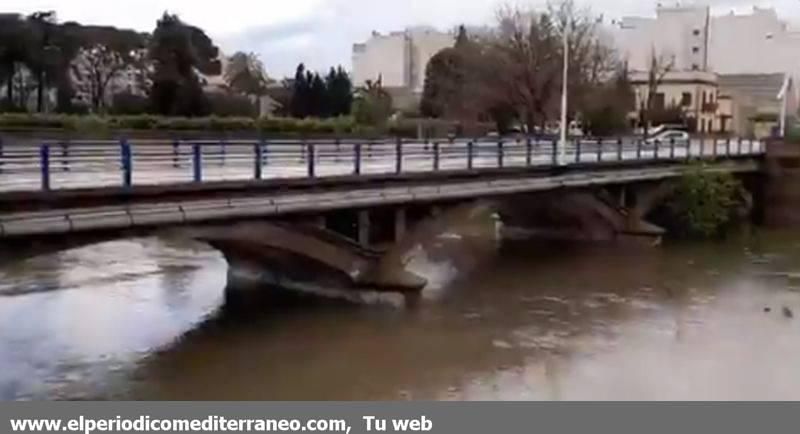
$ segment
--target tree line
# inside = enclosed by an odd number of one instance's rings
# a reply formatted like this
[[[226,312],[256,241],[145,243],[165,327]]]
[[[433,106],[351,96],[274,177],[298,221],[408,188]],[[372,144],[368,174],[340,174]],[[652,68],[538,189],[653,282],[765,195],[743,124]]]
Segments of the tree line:
[[[237,52],[226,59],[219,59],[219,49],[202,29],[183,22],[177,15],[163,13],[151,34],[102,26],[85,26],[75,22],[59,23],[54,12],[40,12],[26,16],[11,14],[0,15],[0,84],[4,85],[0,97],[0,111],[24,111],[74,113],[86,112],[124,114],[149,113],[165,115],[202,116],[211,113],[225,115],[252,115],[258,99],[269,94],[280,104],[279,113],[300,118],[341,116],[350,114],[355,96],[350,76],[340,65],[323,76],[299,65],[294,79],[285,79],[282,87],[269,78],[260,59],[253,53]],[[205,91],[206,79],[221,75],[222,79],[213,93]],[[55,92],[55,106],[48,106],[48,95]]]
[[[306,69],[305,65],[302,63],[297,66],[295,75],[293,80],[285,84],[290,91],[290,97],[288,103],[288,114],[296,118],[314,117],[323,118],[350,115],[353,101],[353,87],[349,75],[340,65],[337,69],[332,67],[324,78],[318,73]]]
[[[208,111],[208,102],[203,93],[200,74],[220,74],[219,50],[203,30],[182,22],[178,16],[164,13],[151,34],[100,26],[84,26],[75,22],[58,23],[54,12],[38,12],[24,17],[11,14],[0,16],[0,82],[6,83],[2,103],[4,110],[21,111],[28,109],[31,92],[35,93],[36,102],[33,109],[38,112],[44,111],[48,92],[54,89],[56,96],[55,111],[70,113],[83,109],[100,110],[106,103],[108,90],[121,73],[127,71],[128,88],[123,91],[148,99],[147,108],[154,113],[169,115],[187,115],[202,114]],[[74,98],[80,94],[88,96],[88,101],[79,101]]]
[[[67,113],[87,112],[124,114],[149,113],[172,116],[251,115],[256,101],[267,94],[279,103],[278,114],[300,118],[322,118],[353,115],[357,121],[372,125],[385,123],[393,113],[392,99],[378,76],[357,89],[341,65],[323,74],[308,69],[301,62],[292,78],[287,78],[279,85],[270,79],[257,55],[240,51],[226,59],[219,59],[219,49],[202,29],[184,22],[176,15],[163,13],[150,34],[99,26],[86,26],[73,22],[59,23],[53,12],[39,12],[28,16],[0,15],[0,82],[6,86],[0,97],[0,110],[57,111]],[[629,128],[628,114],[636,109],[627,69],[602,34],[598,17],[566,0],[542,10],[507,7],[499,10],[497,22],[490,30],[472,35],[462,26],[457,33],[453,47],[441,51],[431,58],[426,68],[424,89],[419,109],[422,116],[468,123],[495,122],[501,131],[519,124],[530,131],[543,130],[559,118],[563,64],[563,40],[569,45],[568,60],[569,118],[581,120],[585,128],[598,135],[613,134]],[[208,77],[223,77],[222,93],[206,91]],[[642,112],[642,119],[656,118],[649,100]],[[55,93],[56,107],[45,107],[49,93]],[[129,85],[121,89],[114,84],[121,80]],[[84,101],[76,101],[76,95],[84,95]]]

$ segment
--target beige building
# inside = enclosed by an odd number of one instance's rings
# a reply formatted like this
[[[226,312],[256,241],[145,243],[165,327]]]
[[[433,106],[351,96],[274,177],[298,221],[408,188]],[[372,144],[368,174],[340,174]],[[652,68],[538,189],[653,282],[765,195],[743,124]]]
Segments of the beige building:
[[[660,109],[671,107],[680,107],[688,118],[696,120],[697,132],[706,133],[719,131],[724,126],[720,120],[718,112],[720,96],[717,74],[700,71],[674,71],[666,73],[660,82],[653,97],[655,108]],[[636,107],[644,107],[649,97],[649,87],[648,72],[633,72],[630,78],[636,98]]]
[[[771,135],[774,128],[779,126],[782,113],[791,118],[798,110],[798,102],[792,78],[788,75],[780,74],[756,74],[722,75],[700,71],[674,71],[666,74],[658,85],[653,99],[656,108],[680,107],[687,118],[696,120],[696,133],[731,135],[762,138]],[[636,98],[637,107],[645,107],[649,92],[648,74],[644,72],[636,72],[631,75],[631,81]],[[631,113],[632,118],[638,117],[638,113]]]
[[[408,108],[416,106],[424,88],[425,70],[430,59],[442,49],[454,46],[455,34],[448,32],[441,32],[429,27],[415,27],[402,31],[383,34],[374,32],[366,42],[353,44],[352,61],[352,71],[354,87],[363,86],[368,80],[376,81],[380,78],[383,86],[394,95],[399,95],[393,101],[398,108]]]

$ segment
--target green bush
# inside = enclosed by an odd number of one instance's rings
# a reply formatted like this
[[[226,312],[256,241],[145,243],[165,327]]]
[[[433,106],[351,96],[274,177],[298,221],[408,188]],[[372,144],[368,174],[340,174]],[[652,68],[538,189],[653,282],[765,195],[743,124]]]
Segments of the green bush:
[[[728,224],[732,222],[742,187],[739,181],[730,172],[716,172],[708,171],[705,164],[696,164],[685,172],[680,178],[671,203],[672,212],[679,222],[679,229],[685,236],[705,238],[720,235]]]
[[[138,95],[131,93],[126,92],[113,95],[112,102],[111,113],[115,115],[145,115],[149,109],[150,103],[147,97]]]
[[[254,117],[258,115],[258,108],[247,96],[218,93],[209,93],[207,96],[209,102],[212,115],[224,117]]]
[[[109,120],[113,128],[117,129],[146,130],[154,129],[158,123],[158,117],[156,116],[143,114],[141,115],[121,116],[110,118]]]

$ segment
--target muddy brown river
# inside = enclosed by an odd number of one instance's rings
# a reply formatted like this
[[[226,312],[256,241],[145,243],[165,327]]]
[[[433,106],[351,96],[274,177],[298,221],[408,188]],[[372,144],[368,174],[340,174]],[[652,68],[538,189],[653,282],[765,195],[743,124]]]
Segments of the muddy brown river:
[[[409,255],[409,267],[430,280],[418,305],[407,308],[399,297],[367,294],[358,301],[308,297],[269,296],[247,308],[226,304],[227,265],[221,255],[205,245],[169,238],[124,239],[51,254],[0,267],[0,399],[310,399],[579,400],[634,399],[800,399],[800,233],[748,230],[719,242],[669,243],[656,247],[548,243],[528,239],[500,240],[491,232],[450,230],[417,245]]]

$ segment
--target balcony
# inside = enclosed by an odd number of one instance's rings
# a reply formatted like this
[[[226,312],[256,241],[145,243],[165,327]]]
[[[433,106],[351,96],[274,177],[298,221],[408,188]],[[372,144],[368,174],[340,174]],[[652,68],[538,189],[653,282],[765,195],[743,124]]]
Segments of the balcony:
[[[704,113],[716,113],[718,109],[719,106],[717,102],[706,102],[701,105],[701,111]]]

